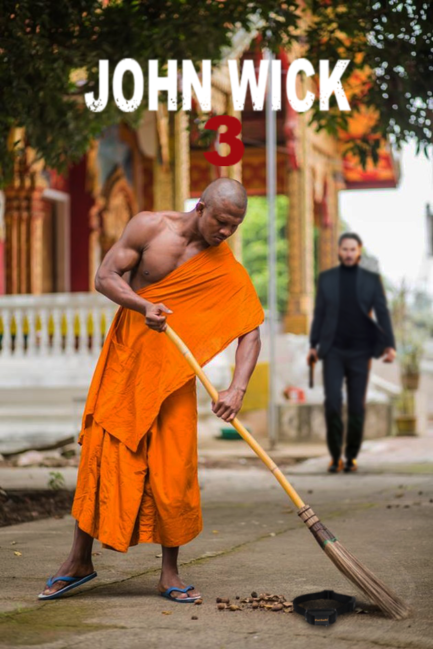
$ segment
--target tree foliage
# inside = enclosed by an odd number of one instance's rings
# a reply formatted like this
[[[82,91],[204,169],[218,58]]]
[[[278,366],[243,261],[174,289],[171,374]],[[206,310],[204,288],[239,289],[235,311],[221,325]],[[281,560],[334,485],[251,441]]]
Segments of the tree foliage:
[[[266,197],[250,197],[248,203],[248,210],[244,221],[241,227],[243,263],[251,278],[264,308],[268,307],[268,283],[269,279],[268,254],[268,206]],[[276,239],[277,269],[277,309],[280,314],[284,314],[286,309],[288,290],[288,247],[287,238],[288,200],[286,196],[278,195],[276,202],[276,219],[277,235]]]
[[[84,92],[94,91],[98,97],[98,67],[100,59],[109,59],[111,73],[122,58],[133,58],[139,62],[145,74],[148,59],[158,59],[161,70],[169,59],[200,61],[204,59],[219,60],[224,49],[231,44],[234,33],[243,28],[247,33],[256,29],[257,21],[269,45],[276,48],[285,38],[290,27],[296,25],[295,2],[291,1],[281,6],[277,2],[241,0],[208,0],[204,2],[191,2],[184,0],[109,0],[103,4],[100,0],[2,0],[0,14],[0,87],[2,91],[0,115],[0,183],[11,178],[12,158],[7,152],[7,142],[10,128],[15,125],[25,127],[28,143],[40,153],[48,166],[62,170],[69,163],[80,158],[88,148],[91,139],[99,135],[106,126],[124,120],[137,125],[141,111],[122,113],[112,99],[104,111],[97,113],[89,111],[83,101]],[[81,72],[85,78],[85,85],[76,84]]]
[[[370,133],[352,142],[349,148],[364,163],[369,155],[377,162],[377,151],[382,139],[387,137],[398,148],[413,138],[417,143],[417,154],[421,149],[427,155],[432,146],[433,92],[433,3],[428,0],[353,0],[346,2],[331,0],[307,0],[306,7],[310,14],[311,19],[305,32],[306,57],[316,66],[319,59],[329,59],[333,64],[339,59],[348,59],[352,62],[347,70],[353,73],[369,73],[356,89],[351,104],[351,113],[340,112],[335,105],[329,113],[320,113],[317,103],[311,110],[311,120],[320,128],[326,128],[328,132],[336,134],[339,128],[346,129],[348,116],[368,107],[377,111],[377,121]]]
[[[2,0],[0,6],[0,183],[4,184],[11,178],[13,159],[7,145],[11,126],[25,126],[27,143],[37,150],[49,166],[61,170],[84,154],[92,139],[98,136],[106,126],[123,120],[136,126],[141,112],[121,113],[112,100],[102,113],[91,113],[83,102],[84,92],[94,91],[97,96],[98,60],[109,59],[111,74],[117,62],[126,57],[136,59],[146,72],[148,59],[158,59],[162,69],[169,59],[211,60],[217,62],[240,30],[260,36],[260,45],[276,50],[295,41],[301,43],[303,55],[316,66],[319,59],[329,59],[332,66],[339,57],[352,60],[347,72],[370,69],[369,83],[361,86],[351,100],[352,113],[339,112],[334,101],[329,112],[320,112],[317,101],[310,112],[312,123],[332,134],[347,128],[348,116],[364,106],[377,109],[379,118],[371,134],[349,144],[363,162],[371,155],[375,158],[381,137],[391,136],[398,146],[413,136],[424,151],[431,145],[432,91],[433,62],[432,43],[433,8],[431,3],[420,0],[337,1],[331,0],[306,0],[302,4],[295,1],[209,0],[202,2],[185,0],[58,0]],[[125,75],[125,95],[132,80]],[[308,21],[298,22],[304,12],[308,15]]]

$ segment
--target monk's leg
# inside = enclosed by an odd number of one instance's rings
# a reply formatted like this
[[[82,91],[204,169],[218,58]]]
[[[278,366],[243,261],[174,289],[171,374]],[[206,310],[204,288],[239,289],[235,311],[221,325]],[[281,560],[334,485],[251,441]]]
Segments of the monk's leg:
[[[92,554],[93,538],[78,527],[78,522],[75,527],[73,543],[68,558],[61,565],[53,577],[63,576],[80,577],[84,577],[90,574],[94,571],[92,560]],[[43,590],[43,595],[48,595],[53,593],[67,585],[66,581],[58,581],[49,588]]]
[[[158,590],[161,592],[165,592],[169,587],[177,587],[184,588],[190,584],[185,584],[179,575],[178,568],[178,561],[179,547],[166,547],[162,546],[162,563],[161,574],[158,586]],[[172,591],[171,597],[175,598],[198,597],[202,595],[195,589],[184,593],[177,591]]]
[[[192,581],[185,582],[179,577],[178,564],[179,547],[189,542],[198,535],[202,528],[202,519],[200,503],[200,492],[197,473],[197,415],[196,384],[194,378],[168,397],[162,404],[157,420],[157,426],[150,439],[148,449],[149,479],[158,515],[154,531],[154,540],[162,545],[162,567],[158,590],[162,592],[171,587],[186,588]],[[199,597],[200,593],[196,589],[184,593],[173,591],[171,597]]]

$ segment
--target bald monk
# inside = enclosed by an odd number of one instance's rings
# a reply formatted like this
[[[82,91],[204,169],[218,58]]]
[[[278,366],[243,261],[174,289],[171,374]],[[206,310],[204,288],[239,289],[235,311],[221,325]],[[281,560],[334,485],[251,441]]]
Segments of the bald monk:
[[[198,590],[181,579],[178,570],[179,547],[195,538],[202,529],[199,486],[197,476],[197,410],[195,377],[187,362],[164,333],[168,320],[203,366],[233,340],[238,339],[235,368],[231,384],[212,405],[213,412],[226,422],[232,421],[239,411],[260,351],[259,326],[263,320],[263,310],[246,271],[235,259],[226,241],[240,226],[246,213],[247,197],[244,187],[235,180],[219,179],[208,186],[192,211],[184,213],[173,212],[139,213],[129,221],[120,239],[107,253],[96,275],[95,284],[97,290],[120,305],[106,339],[94,373],[86,404],[79,440],[82,450],[72,514],[76,521],[73,543],[68,558],[48,581],[39,599],[56,598],[96,576],[92,561],[93,538],[99,539],[104,547],[123,552],[136,543],[151,542],[162,545],[162,567],[157,590],[174,601],[193,602],[201,596]]]

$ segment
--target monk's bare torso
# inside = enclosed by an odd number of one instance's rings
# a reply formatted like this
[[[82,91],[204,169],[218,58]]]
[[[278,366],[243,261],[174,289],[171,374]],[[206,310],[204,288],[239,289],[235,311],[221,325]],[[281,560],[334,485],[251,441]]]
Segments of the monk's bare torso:
[[[142,227],[135,228],[133,244],[142,252],[137,264],[129,273],[125,274],[124,278],[135,292],[149,285],[161,280],[174,270],[197,254],[210,246],[199,236],[195,241],[188,243],[185,234],[185,229],[194,228],[194,220],[190,215],[169,211],[171,212],[143,213],[139,215]]]

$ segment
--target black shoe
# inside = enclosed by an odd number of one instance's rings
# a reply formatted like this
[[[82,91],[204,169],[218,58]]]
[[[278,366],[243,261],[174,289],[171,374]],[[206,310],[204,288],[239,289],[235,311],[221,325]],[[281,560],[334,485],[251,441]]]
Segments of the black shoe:
[[[340,472],[343,468],[343,462],[340,458],[339,460],[332,460],[329,466],[328,467],[328,472],[332,473],[336,473]]]
[[[344,472],[348,473],[352,472],[356,472],[358,468],[356,459],[347,459],[344,468]]]

